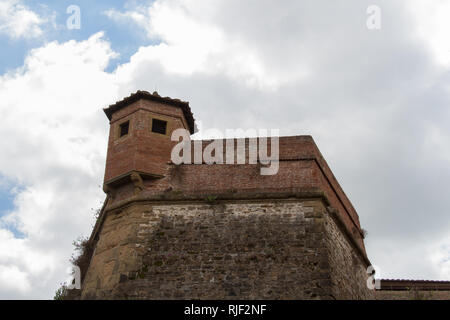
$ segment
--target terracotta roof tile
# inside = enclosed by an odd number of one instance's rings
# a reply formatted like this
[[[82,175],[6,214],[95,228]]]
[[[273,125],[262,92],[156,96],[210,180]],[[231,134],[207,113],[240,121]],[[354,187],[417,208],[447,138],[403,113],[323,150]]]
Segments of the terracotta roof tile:
[[[378,290],[409,290],[413,289],[420,290],[450,290],[450,281],[426,280],[397,279],[381,279],[380,282],[381,288]]]
[[[109,120],[111,120],[112,114],[117,111],[126,106],[140,99],[145,99],[165,103],[176,106],[181,108],[188,124],[190,133],[193,134],[195,131],[195,120],[192,113],[191,109],[189,106],[189,102],[183,101],[179,99],[173,99],[169,97],[162,97],[156,92],[150,93],[146,91],[138,90],[138,91],[123,99],[111,105],[107,108],[103,109],[105,113]]]

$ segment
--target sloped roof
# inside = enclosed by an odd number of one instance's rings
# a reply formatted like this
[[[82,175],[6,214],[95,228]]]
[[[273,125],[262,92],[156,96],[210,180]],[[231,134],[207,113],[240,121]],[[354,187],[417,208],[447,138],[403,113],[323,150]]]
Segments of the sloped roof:
[[[192,112],[188,102],[177,99],[173,99],[169,97],[161,97],[156,91],[152,93],[145,91],[138,90],[138,91],[123,99],[111,105],[107,108],[103,109],[105,113],[109,120],[111,120],[112,114],[117,111],[126,106],[140,99],[144,99],[152,101],[160,102],[172,105],[181,108],[188,124],[190,133],[193,134],[195,130],[195,120]]]

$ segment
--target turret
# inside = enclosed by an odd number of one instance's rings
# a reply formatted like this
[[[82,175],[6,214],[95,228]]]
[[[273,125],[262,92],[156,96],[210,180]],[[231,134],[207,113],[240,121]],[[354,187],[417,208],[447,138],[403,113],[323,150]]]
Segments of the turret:
[[[178,142],[170,140],[173,131],[179,128],[184,128],[192,134],[195,126],[193,116],[188,102],[159,96],[157,92],[151,93],[144,91],[138,91],[130,96],[104,109],[106,115],[110,121],[110,129],[105,172],[104,181],[104,187],[105,193],[111,187],[115,187],[131,181],[132,175],[137,173],[142,179],[158,179],[164,176],[171,153],[172,148]]]

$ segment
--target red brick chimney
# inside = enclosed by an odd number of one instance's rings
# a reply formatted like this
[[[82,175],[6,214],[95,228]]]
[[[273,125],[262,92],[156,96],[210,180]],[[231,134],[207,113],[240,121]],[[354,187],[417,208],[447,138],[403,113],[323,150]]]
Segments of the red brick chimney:
[[[137,173],[144,179],[163,178],[170,157],[172,148],[177,142],[171,141],[171,133],[178,128],[185,128],[192,134],[194,130],[194,119],[188,102],[159,96],[157,92],[151,93],[144,91],[138,91],[130,96],[107,107],[104,111],[110,121],[110,129],[104,181],[104,190],[129,182],[132,173]]]

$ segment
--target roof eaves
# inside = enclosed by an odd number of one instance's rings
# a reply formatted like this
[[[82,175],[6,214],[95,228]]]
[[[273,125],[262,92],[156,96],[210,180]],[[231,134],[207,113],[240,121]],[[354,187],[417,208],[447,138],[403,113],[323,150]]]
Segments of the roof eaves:
[[[104,112],[110,121],[112,117],[112,114],[125,106],[130,104],[140,99],[145,99],[153,101],[161,102],[176,106],[181,108],[188,124],[190,133],[193,134],[195,130],[195,120],[192,113],[191,109],[189,106],[189,102],[183,101],[179,99],[173,99],[169,97],[161,97],[156,91],[152,94],[146,91],[138,90],[138,91],[123,99],[103,109]]]

